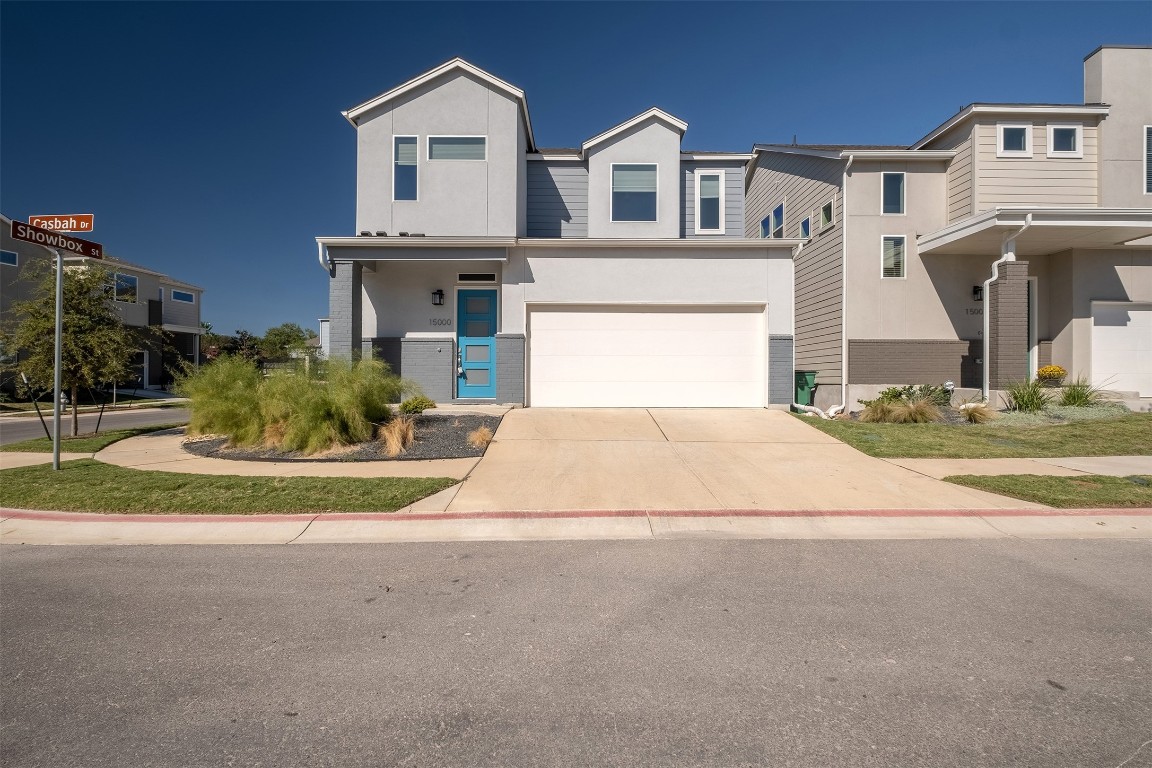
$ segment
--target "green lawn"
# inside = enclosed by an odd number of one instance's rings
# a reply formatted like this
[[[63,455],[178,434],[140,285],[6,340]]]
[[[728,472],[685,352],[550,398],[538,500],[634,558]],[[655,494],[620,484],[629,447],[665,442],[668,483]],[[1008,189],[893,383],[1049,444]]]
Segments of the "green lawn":
[[[946,476],[946,481],[1003,495],[1060,508],[1105,508],[1152,507],[1152,476],[1144,475],[1125,477],[1095,476],[1091,475],[1075,477],[1024,475],[975,476]]]
[[[1077,456],[1152,455],[1152,413],[1130,413],[1113,418],[1054,425],[1012,425],[992,423],[981,425],[913,424],[878,424],[804,417],[805,422],[871,456],[886,458],[1041,458]]]
[[[76,438],[66,437],[61,438],[61,452],[94,453],[115,442],[138,435],[181,426],[177,424],[169,424],[103,432],[97,435],[80,436]],[[0,452],[44,452],[51,453],[53,449],[52,441],[47,436],[26,441],[0,446]]]
[[[390,478],[254,477],[214,476],[131,470],[86,459],[61,463],[61,471],[55,472],[47,465],[0,470],[0,506],[36,509],[106,513],[203,514],[315,513],[324,512],[392,512],[459,482],[450,478]]]

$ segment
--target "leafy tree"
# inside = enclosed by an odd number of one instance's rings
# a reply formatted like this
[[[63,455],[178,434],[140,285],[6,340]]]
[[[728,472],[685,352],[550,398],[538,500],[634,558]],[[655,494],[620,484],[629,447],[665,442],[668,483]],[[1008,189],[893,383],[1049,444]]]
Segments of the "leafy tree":
[[[72,421],[71,436],[78,435],[78,398],[81,387],[91,389],[110,382],[124,381],[131,375],[134,354],[148,341],[125,325],[106,297],[105,286],[109,281],[109,274],[103,268],[90,266],[83,268],[65,268],[63,283],[61,388],[70,395]],[[50,272],[41,282],[31,300],[15,303],[12,308],[15,320],[0,331],[0,342],[6,350],[18,351],[17,361],[10,366],[27,376],[31,385],[39,390],[51,390],[54,382],[55,276]]]
[[[307,340],[315,336],[314,332],[305,331],[298,324],[289,322],[268,329],[259,345],[265,358],[273,360],[281,360],[291,356],[292,351],[303,351]]]

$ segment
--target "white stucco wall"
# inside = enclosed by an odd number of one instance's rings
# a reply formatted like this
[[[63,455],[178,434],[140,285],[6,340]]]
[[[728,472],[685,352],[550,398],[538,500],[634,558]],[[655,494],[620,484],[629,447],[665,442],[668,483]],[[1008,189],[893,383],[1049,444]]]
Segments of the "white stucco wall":
[[[592,147],[588,153],[588,236],[592,238],[678,238],[680,233],[680,186],[682,182],[680,162],[680,133],[654,116],[611,139]],[[657,222],[612,222],[611,167],[613,163],[640,164],[656,163],[657,167]]]

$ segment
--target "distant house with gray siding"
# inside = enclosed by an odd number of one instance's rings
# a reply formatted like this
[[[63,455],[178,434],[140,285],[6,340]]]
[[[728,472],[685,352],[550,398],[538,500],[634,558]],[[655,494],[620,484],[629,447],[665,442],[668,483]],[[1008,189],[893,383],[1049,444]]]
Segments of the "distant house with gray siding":
[[[885,386],[950,381],[961,387],[996,391],[1033,376],[1039,367],[1053,362],[1103,388],[1152,396],[1152,89],[1152,48],[1103,46],[1085,58],[1084,104],[971,104],[911,146],[756,144],[746,179],[746,237],[800,241],[795,258],[795,367],[817,372],[817,406],[855,406]]]
[[[329,285],[328,352],[333,356],[377,356],[440,402],[495,402],[536,406],[717,407],[785,407],[792,401],[793,252],[799,238],[767,240],[745,233],[745,177],[750,154],[686,151],[681,146],[688,124],[658,108],[650,108],[572,148],[539,148],[523,91],[461,59],[454,59],[342,113],[357,132],[356,232],[317,238],[318,255]]]

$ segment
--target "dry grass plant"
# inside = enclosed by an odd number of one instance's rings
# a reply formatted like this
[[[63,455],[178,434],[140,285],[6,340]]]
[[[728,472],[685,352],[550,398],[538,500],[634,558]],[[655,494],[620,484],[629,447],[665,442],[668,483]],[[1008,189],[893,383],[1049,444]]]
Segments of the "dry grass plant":
[[[479,449],[484,449],[489,445],[493,438],[493,431],[487,426],[482,425],[468,434],[467,439],[468,444],[474,448]]]
[[[892,423],[896,404],[883,402],[877,400],[869,403],[861,412],[859,419],[861,422],[872,423]]]
[[[967,403],[960,407],[960,412],[969,423],[976,424],[983,424],[991,420],[995,415],[995,411],[985,403],[978,402]]]
[[[940,409],[932,400],[925,397],[911,400],[905,403],[895,404],[893,416],[896,423],[905,423],[924,424],[939,421],[941,416]]]
[[[397,416],[379,428],[378,433],[378,439],[383,442],[386,455],[390,458],[394,458],[405,452],[414,440],[415,434],[413,417],[408,416]]]

